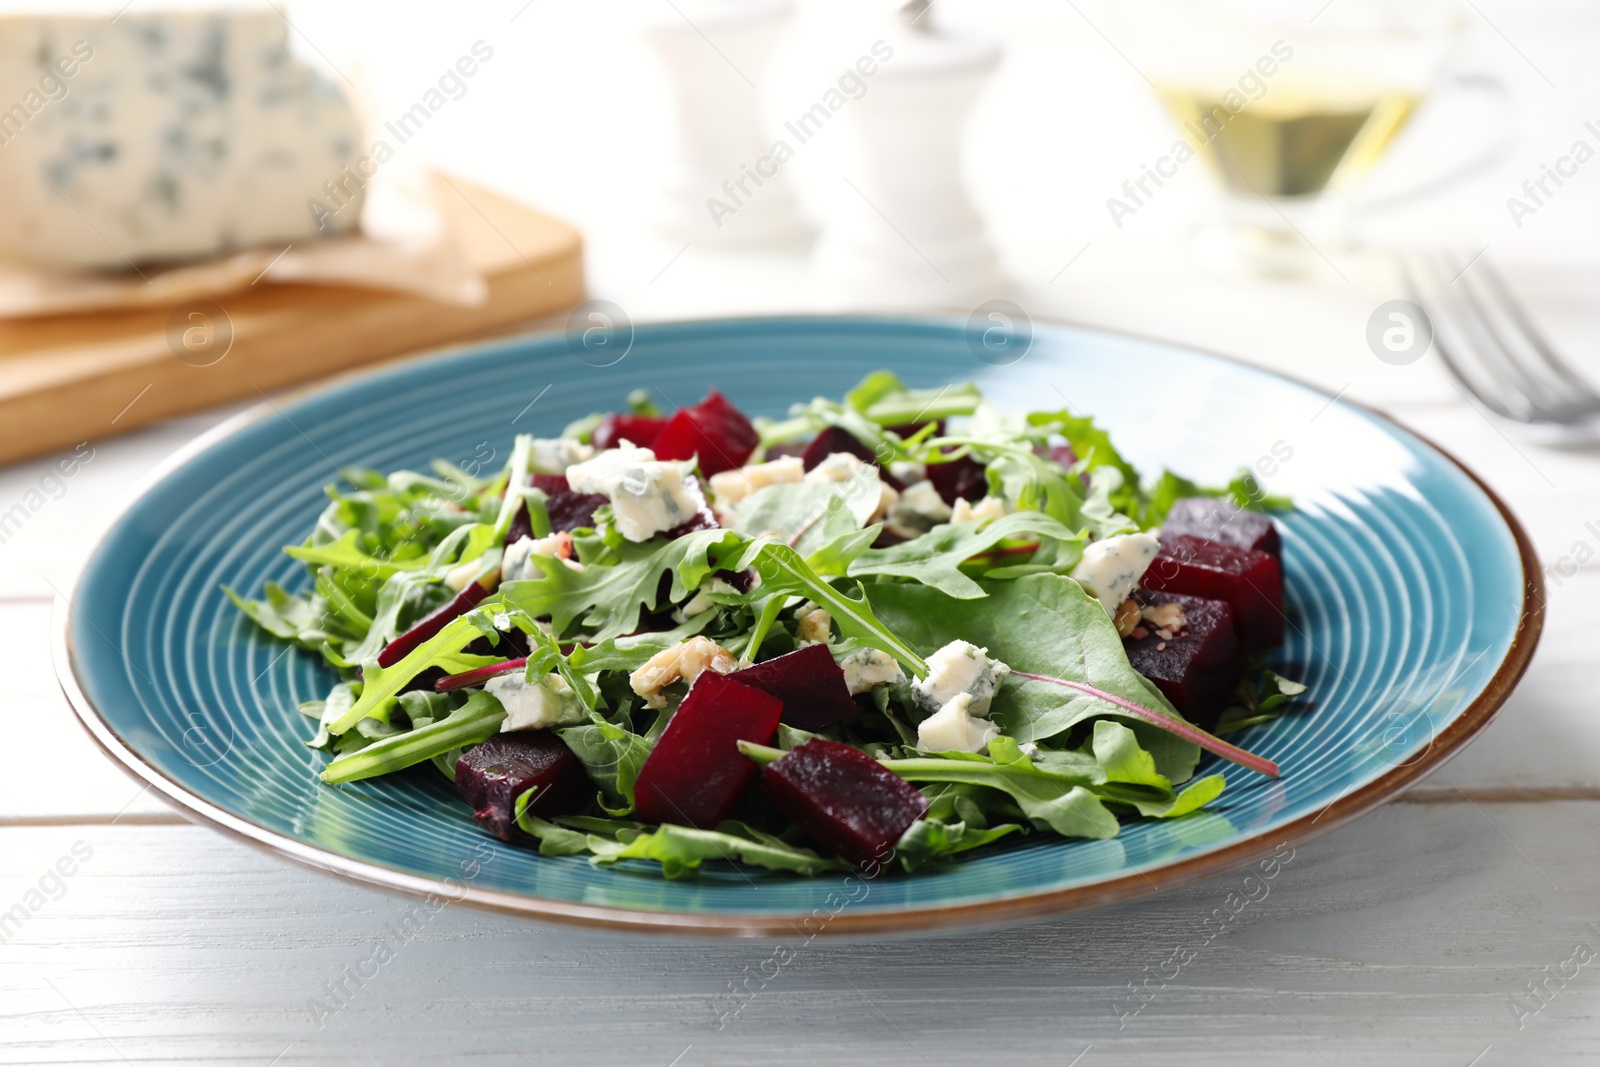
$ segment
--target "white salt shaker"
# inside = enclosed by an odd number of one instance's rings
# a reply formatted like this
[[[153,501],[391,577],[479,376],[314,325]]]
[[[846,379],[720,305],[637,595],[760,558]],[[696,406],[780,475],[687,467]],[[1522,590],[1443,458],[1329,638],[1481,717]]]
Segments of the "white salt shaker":
[[[663,64],[673,93],[677,120],[676,157],[669,169],[659,227],[669,238],[702,245],[739,246],[792,244],[809,238],[810,232],[781,169],[759,167],[771,148],[763,130],[760,89],[769,57],[793,9],[789,0],[677,0],[644,28],[644,35]]]
[[[846,179],[855,187],[840,195],[839,209],[826,220],[815,263],[824,287],[840,306],[891,308],[966,308],[1003,294],[1006,287],[996,254],[961,179],[960,164],[965,120],[982,86],[998,64],[1001,49],[992,39],[936,26],[926,0],[914,0],[900,9],[886,40],[894,52],[871,81],[869,91],[849,108],[859,139],[859,171]]]

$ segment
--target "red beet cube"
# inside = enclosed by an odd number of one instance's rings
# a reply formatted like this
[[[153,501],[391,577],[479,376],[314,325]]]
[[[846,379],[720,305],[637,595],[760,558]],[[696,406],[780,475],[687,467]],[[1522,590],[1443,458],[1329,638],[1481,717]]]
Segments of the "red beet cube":
[[[516,832],[515,802],[529,788],[538,788],[526,810],[540,816],[574,812],[587,804],[592,791],[582,765],[552,731],[538,730],[499,734],[466,750],[457,762],[455,785],[460,794],[474,809],[474,817],[484,828],[502,840],[511,841]]]
[[[775,696],[710,670],[698,676],[639,772],[634,786],[638,818],[648,821],[711,829],[731,815],[758,772],[756,764],[737,750],[737,741],[769,744],[777,728],[784,704]]]
[[[1174,502],[1160,531],[1161,540],[1186,535],[1281,556],[1281,547],[1279,533],[1272,519],[1263,513],[1239,507],[1230,500],[1205,497],[1182,498]]]
[[[1241,679],[1243,661],[1234,628],[1232,610],[1226,602],[1167,592],[1139,591],[1133,597],[1142,607],[1175,604],[1181,610],[1183,622],[1181,629],[1164,631],[1153,621],[1143,621],[1135,636],[1124,638],[1124,647],[1134,668],[1156,685],[1186,719],[1208,729],[1215,724]]]
[[[928,801],[914,786],[888,770],[867,754],[846,744],[813,738],[764,768],[763,787],[770,798],[820,844],[847,860],[874,872],[885,863],[904,831],[928,810]]]
[[[1142,579],[1143,588],[1227,601],[1233,612],[1236,631],[1245,652],[1250,655],[1282,643],[1283,631],[1281,563],[1271,554],[1183,535],[1163,541],[1161,551]]]
[[[748,419],[714,389],[700,404],[680,409],[668,420],[650,446],[660,460],[685,460],[698,456],[700,469],[707,476],[742,466],[750,457],[759,442],[759,434]]]
[[[583,494],[572,491],[564,475],[548,475],[536,474],[531,477],[532,486],[545,492],[547,498],[546,507],[552,531],[567,531],[581,527],[592,526],[594,513],[598,508],[608,502],[606,496],[595,494]],[[519,512],[518,521],[524,521],[525,532],[531,535],[531,527],[526,527],[524,518],[525,512]],[[508,545],[513,540],[508,536]]]
[[[808,731],[817,731],[858,715],[859,709],[849,692],[844,674],[825,645],[814,644],[757,664],[730,675],[737,681],[757,688],[781,700],[783,705],[781,722]]]
[[[944,463],[929,463],[926,467],[927,478],[934,486],[946,504],[952,507],[957,499],[980,500],[987,494],[988,486],[985,468],[968,456]]]
[[[651,448],[667,421],[665,417],[647,416],[628,413],[613,413],[605,416],[591,435],[591,444],[598,450],[617,447],[622,440],[626,440],[638,447]]]

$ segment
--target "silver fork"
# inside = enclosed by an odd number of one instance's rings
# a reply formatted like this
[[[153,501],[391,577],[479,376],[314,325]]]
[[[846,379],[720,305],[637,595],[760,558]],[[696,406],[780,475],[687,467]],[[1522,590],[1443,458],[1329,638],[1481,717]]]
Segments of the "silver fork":
[[[1413,297],[1427,312],[1434,328],[1434,345],[1451,376],[1490,412],[1524,426],[1555,430],[1581,430],[1600,419],[1600,395],[1559,356],[1486,256],[1472,262],[1450,253],[1413,256],[1401,261],[1402,270]]]

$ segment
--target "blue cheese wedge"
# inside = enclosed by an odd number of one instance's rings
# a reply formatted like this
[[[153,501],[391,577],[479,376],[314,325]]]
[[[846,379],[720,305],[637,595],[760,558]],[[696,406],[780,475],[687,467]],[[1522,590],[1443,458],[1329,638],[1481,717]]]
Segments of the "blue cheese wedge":
[[[965,695],[968,699],[962,706],[963,713],[975,716],[987,715],[994,696],[1011,670],[1008,665],[990,657],[987,648],[981,648],[963,640],[956,640],[945,645],[927,658],[928,674],[911,685],[912,696],[919,706],[931,712],[941,711],[959,696]]]
[[[987,720],[970,714],[973,699],[970,694],[963,692],[957,694],[930,717],[919,724],[917,748],[927,752],[956,752],[981,753],[992,739],[1000,735],[1000,729]]]
[[[521,670],[489,679],[484,688],[501,703],[507,714],[501,726],[501,733],[529,729],[544,729],[561,725],[576,725],[586,720],[586,712],[568,684],[559,674],[551,673],[530,684]]]
[[[625,441],[621,447],[603,451],[587,461],[570,466],[566,472],[569,485],[574,492],[605,495],[611,502],[617,530],[628,540],[639,542],[683,524],[706,506],[704,495],[693,473],[693,461],[685,463],[658,461],[650,449],[635,447]]]
[[[565,438],[550,439],[534,438],[530,452],[530,469],[534,474],[553,475],[564,475],[570,466],[591,459],[595,453],[594,448],[579,441]]]
[[[878,688],[895,686],[905,682],[905,676],[898,662],[888,654],[875,648],[865,648],[849,654],[839,661],[839,665],[844,674],[850,695],[860,695]]]
[[[1113,536],[1089,544],[1084,550],[1083,557],[1069,575],[1104,606],[1108,614],[1115,617],[1118,608],[1131,594],[1160,550],[1159,540],[1148,534],[1139,533]]]
[[[362,123],[337,85],[288,53],[288,24],[276,10],[223,12],[122,13],[120,17],[16,16],[0,18],[0,110],[0,121],[1,257],[46,268],[126,270],[131,263],[193,259],[263,244],[281,246],[347,231],[357,223],[365,181],[377,168],[364,150]]]

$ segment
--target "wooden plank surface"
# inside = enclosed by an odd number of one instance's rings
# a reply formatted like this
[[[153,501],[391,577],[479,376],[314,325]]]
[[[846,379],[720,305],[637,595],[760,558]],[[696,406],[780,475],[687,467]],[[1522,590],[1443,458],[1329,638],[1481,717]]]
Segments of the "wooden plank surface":
[[[1550,804],[1397,804],[1296,851],[1273,875],[1248,884],[1236,873],[1147,902],[1022,928],[923,941],[686,943],[547,927],[449,905],[433,913],[413,901],[296,868],[197,827],[100,825],[11,828],[0,851],[0,906],[23,900],[63,856],[86,855],[25,917],[0,930],[0,1062],[421,1062],[641,1064],[960,1064],[999,1054],[1003,1063],[1402,1063],[1410,1065],[1583,1064],[1600,1055],[1600,962],[1573,967],[1536,1002],[1526,988],[1561,971],[1578,944],[1600,953],[1593,886],[1600,877],[1600,853],[1570,843],[1591,836],[1600,803]]]
[[[10,460],[105,437],[176,414],[277,388],[431,346],[484,335],[572,306],[583,297],[582,238],[569,224],[464,181],[440,177],[436,183],[439,208],[466,261],[488,281],[487,300],[476,306],[444,304],[409,294],[331,286],[264,284],[214,298],[207,319],[218,354],[202,353],[203,366],[178,357],[169,335],[169,319],[178,304],[143,310],[0,321],[0,460]]]

